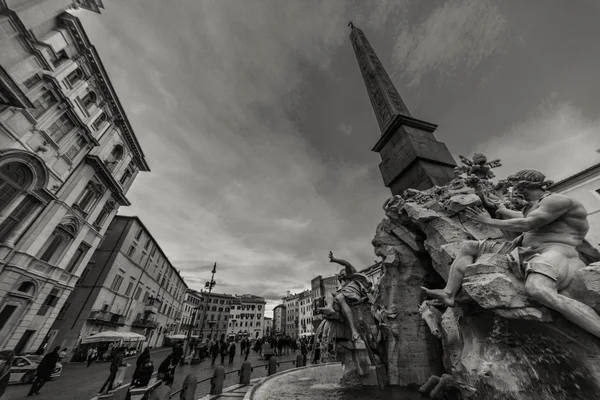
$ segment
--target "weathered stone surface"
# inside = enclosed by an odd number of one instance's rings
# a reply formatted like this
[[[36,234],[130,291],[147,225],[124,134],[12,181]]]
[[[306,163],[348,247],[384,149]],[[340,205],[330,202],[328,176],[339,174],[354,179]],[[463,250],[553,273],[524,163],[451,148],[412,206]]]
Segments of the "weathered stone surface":
[[[464,210],[469,207],[476,207],[482,205],[480,198],[475,194],[458,194],[451,197],[446,203],[446,207],[450,210],[454,212],[460,212]]]
[[[500,309],[493,309],[496,314],[504,318],[515,319],[519,319],[531,321],[545,322],[549,322],[553,321],[553,317],[551,311],[544,307],[526,307],[522,308]]]
[[[523,293],[522,284],[520,288],[515,280],[503,273],[487,273],[489,274],[475,275],[465,278],[463,285],[463,290],[484,309],[507,308],[517,308],[529,306],[530,303]]]
[[[438,213],[427,208],[425,208],[415,203],[407,202],[403,208],[406,212],[408,217],[412,220],[418,223],[424,223],[439,216]]]
[[[488,254],[483,254],[475,263],[467,267],[465,271],[465,277],[494,273],[511,273],[506,255]]]

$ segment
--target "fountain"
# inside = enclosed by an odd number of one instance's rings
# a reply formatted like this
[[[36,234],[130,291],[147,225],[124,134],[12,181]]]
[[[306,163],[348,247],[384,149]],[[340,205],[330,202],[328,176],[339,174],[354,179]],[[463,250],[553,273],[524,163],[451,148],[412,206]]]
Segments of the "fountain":
[[[476,155],[473,161],[460,157],[465,165],[456,169],[456,177],[449,184],[424,190],[409,189],[387,200],[384,205],[385,217],[378,226],[372,244],[382,262],[359,272],[349,263],[330,254],[330,261],[345,266],[339,276],[343,286],[321,311],[325,318],[318,330],[323,361],[338,360],[337,364],[322,364],[275,375],[258,387],[251,398],[260,399],[415,399],[422,395],[435,399],[508,400],[592,400],[598,398],[600,391],[600,322],[600,253],[584,240],[578,247],[561,247],[559,251],[580,256],[568,259],[577,267],[555,278],[560,290],[559,298],[572,308],[547,300],[553,296],[538,288],[542,281],[530,277],[550,277],[555,266],[539,262],[543,247],[528,255],[526,247],[517,247],[519,253],[497,250],[496,243],[504,246],[520,239],[510,232],[517,216],[531,213],[531,203],[565,200],[576,211],[578,203],[546,191],[550,183],[537,171],[523,171],[495,184],[491,170],[499,161],[488,163],[484,155]],[[548,218],[543,227],[550,231],[557,218]],[[460,268],[461,259],[473,255],[467,266]],[[585,213],[577,217],[586,231]],[[533,192],[542,194],[540,198],[525,200]],[[573,310],[586,318],[572,317]]]

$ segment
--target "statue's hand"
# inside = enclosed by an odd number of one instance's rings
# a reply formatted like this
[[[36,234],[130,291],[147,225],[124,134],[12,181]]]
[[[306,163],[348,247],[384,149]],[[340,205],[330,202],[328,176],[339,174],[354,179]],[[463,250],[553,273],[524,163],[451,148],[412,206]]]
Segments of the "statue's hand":
[[[473,207],[468,207],[465,211],[467,217],[477,222],[483,223],[485,224],[492,220],[491,219],[489,215],[483,210],[479,208]]]
[[[329,260],[330,262],[334,262],[335,259],[331,250],[329,253]]]

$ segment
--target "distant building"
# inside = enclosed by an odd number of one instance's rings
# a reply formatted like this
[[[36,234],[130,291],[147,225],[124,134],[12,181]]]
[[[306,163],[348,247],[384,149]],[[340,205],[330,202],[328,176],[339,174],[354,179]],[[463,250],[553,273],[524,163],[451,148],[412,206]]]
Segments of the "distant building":
[[[284,304],[279,304],[274,308],[273,313],[273,324],[274,334],[279,335],[284,335],[286,331],[286,308]]]
[[[263,337],[270,336],[273,334],[273,319],[268,317],[264,317]]]
[[[286,310],[285,333],[288,336],[292,338],[299,338],[299,294],[291,294],[289,291],[286,296],[282,300]]]
[[[321,314],[317,312],[317,308],[326,306],[325,300],[328,295],[335,295],[335,294],[339,287],[339,283],[337,276],[333,276],[325,278],[319,275],[311,280],[312,304],[312,317],[313,333],[317,329],[323,318]]]
[[[298,300],[299,322],[299,331],[298,336],[301,337],[312,335],[313,331],[313,294],[312,290],[308,290],[299,294]]]
[[[229,294],[211,293],[210,300],[208,297],[208,292],[198,291],[192,289],[188,289],[182,311],[182,318],[179,333],[187,335],[193,321],[192,335],[202,340],[208,340],[212,337],[217,337],[221,334],[226,333],[228,320],[229,320],[231,304],[234,296]],[[208,299],[208,307],[206,303]]]
[[[600,247],[600,163],[599,163],[577,173],[554,184],[549,190],[558,193],[563,194],[579,201],[584,205],[588,213],[588,220],[590,224],[590,230],[586,238],[593,246]]]
[[[0,1],[2,25],[0,32],[0,349],[12,349],[19,353],[33,352],[51,343],[58,328],[50,329],[56,318],[64,318],[72,305],[72,312],[79,312],[79,305],[66,301],[105,233],[105,229],[120,207],[130,205],[126,195],[138,172],[149,170],[144,155],[95,47],[90,42],[78,17],[63,12],[75,3],[65,0],[12,1]],[[102,1],[79,0],[80,7],[99,11]],[[64,343],[75,344],[78,333]]]
[[[256,296],[248,294],[242,295],[235,295],[232,304],[231,315],[227,331],[228,336],[257,338],[263,335],[265,306],[266,302],[263,297]]]
[[[91,335],[105,331],[132,332],[146,336],[145,345],[155,347],[162,346],[164,337],[175,333],[179,325],[187,286],[177,270],[172,265],[156,241],[137,216],[116,216],[110,225],[105,236],[82,273],[73,292],[69,296],[51,329],[54,336],[51,346],[56,345],[70,349],[77,348],[81,340]]]

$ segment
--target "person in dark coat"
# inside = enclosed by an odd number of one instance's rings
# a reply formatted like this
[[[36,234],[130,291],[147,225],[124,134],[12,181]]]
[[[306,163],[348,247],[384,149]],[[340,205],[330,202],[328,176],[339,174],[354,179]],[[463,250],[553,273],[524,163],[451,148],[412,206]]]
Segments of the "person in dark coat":
[[[154,371],[154,365],[151,359],[147,358],[142,365],[140,365],[137,375],[132,379],[131,387],[143,387],[147,386],[151,379],[152,375]]]
[[[37,368],[36,372],[36,376],[33,382],[30,390],[27,396],[31,396],[34,394],[39,394],[39,391],[48,380],[50,380],[51,375],[59,359],[60,346],[56,346],[52,352],[44,356]]]
[[[10,378],[10,373],[12,364],[15,357],[14,351],[10,350],[0,351],[0,397],[3,395],[8,385]]]
[[[224,364],[225,358],[228,354],[228,346],[226,342],[222,341],[220,343],[221,362],[221,364]]]
[[[302,340],[300,345],[302,357],[303,357],[303,364],[306,365],[308,350],[305,340]]]
[[[245,351],[245,348],[246,344],[245,339],[242,339],[240,343],[240,346],[241,350],[240,355],[244,355]]]
[[[218,356],[220,351],[218,341],[217,343],[216,341],[212,343],[211,348],[212,365],[214,365],[216,360]]]
[[[148,347],[146,347],[138,357],[136,361],[136,367],[133,374],[132,379],[133,383],[136,379],[139,373],[141,367],[145,364],[147,360],[150,360],[150,352]]]
[[[184,351],[181,345],[180,344],[176,344],[173,348],[172,352],[173,356],[173,364],[177,366],[183,357],[184,355]]]
[[[229,346],[229,363],[232,364],[236,353],[236,345],[234,341],[232,341]]]
[[[110,373],[109,376],[103,385],[99,392],[99,394],[105,393],[105,388],[107,389],[106,392],[107,392],[113,389],[114,381],[119,367],[125,365],[123,361],[125,356],[123,348],[119,348],[113,360],[110,365],[109,369]]]
[[[165,385],[170,386],[174,383],[174,376],[175,368],[177,364],[174,364],[173,354],[169,354],[165,360],[161,363],[158,369],[157,378],[161,380]]]
[[[244,358],[245,362],[248,358],[251,348],[250,344],[248,343],[245,349],[245,360]]]

